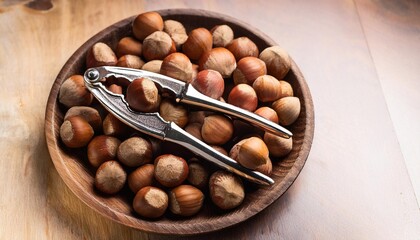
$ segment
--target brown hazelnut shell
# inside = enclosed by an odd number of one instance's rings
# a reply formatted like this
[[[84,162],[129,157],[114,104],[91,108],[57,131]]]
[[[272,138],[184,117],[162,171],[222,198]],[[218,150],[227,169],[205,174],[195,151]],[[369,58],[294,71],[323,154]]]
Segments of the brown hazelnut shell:
[[[158,188],[150,186],[145,187],[140,189],[135,196],[133,203],[133,208],[137,213],[143,217],[150,218],[158,218],[162,216],[165,212],[168,206],[168,197],[166,193],[162,190]]]
[[[148,12],[138,15],[133,21],[133,26],[132,24],[133,33],[136,38],[141,41],[151,34],[156,31],[162,31],[163,29],[163,20],[159,13],[155,12]]]

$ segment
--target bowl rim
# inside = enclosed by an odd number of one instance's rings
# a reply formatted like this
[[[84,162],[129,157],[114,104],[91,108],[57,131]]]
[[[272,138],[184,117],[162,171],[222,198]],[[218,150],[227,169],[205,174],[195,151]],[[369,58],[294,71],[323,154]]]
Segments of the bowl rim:
[[[63,157],[60,153],[60,146],[56,137],[58,129],[54,127],[55,111],[58,107],[57,99],[59,88],[70,70],[66,66],[74,64],[76,60],[84,54],[86,46],[90,46],[97,42],[111,32],[132,22],[136,15],[122,20],[100,31],[85,42],[74,52],[61,69],[52,86],[48,99],[45,116],[45,133],[48,149],[55,168],[69,189],[84,203],[99,214],[119,223],[133,228],[147,232],[163,234],[191,235],[196,234],[201,234],[215,231],[230,227],[246,220],[254,216],[269,206],[289,189],[302,170],[308,156],[312,144],[314,132],[314,115],[313,104],[311,94],[307,84],[301,72],[291,57],[291,67],[290,71],[294,73],[301,89],[306,94],[302,94],[304,107],[306,115],[303,142],[302,146],[292,167],[284,177],[282,181],[270,193],[271,198],[267,198],[255,207],[246,209],[238,213],[226,215],[213,221],[200,222],[199,227],[187,226],[189,227],[182,227],[172,223],[159,223],[130,216],[110,208],[100,201],[92,201],[92,196],[87,192],[83,191],[83,188],[79,182],[74,180],[74,177],[66,166]],[[201,17],[208,17],[220,19],[236,25],[253,33],[272,46],[277,45],[273,40],[264,33],[257,29],[242,21],[224,14],[213,12],[208,10],[183,8],[184,9],[165,9],[156,11],[163,16],[186,15]],[[192,222],[186,225],[193,225],[196,223]]]

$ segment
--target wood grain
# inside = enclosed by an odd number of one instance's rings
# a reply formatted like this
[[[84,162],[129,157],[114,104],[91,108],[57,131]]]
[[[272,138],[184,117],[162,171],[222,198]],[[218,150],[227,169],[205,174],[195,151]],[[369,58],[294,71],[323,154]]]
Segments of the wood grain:
[[[420,207],[420,139],[406,136],[419,136],[420,134],[420,90],[420,68],[418,67],[420,63],[420,2],[411,0],[393,1],[383,1],[356,1],[360,14],[360,18],[373,61],[380,81],[395,130],[405,161],[417,198],[418,204]]]
[[[357,7],[352,0],[338,1],[326,0],[304,1],[164,1],[52,1],[53,7],[46,11],[36,11],[23,6],[27,1],[9,1],[0,2],[0,82],[4,84],[0,91],[3,101],[0,105],[0,149],[2,153],[0,173],[1,184],[0,209],[0,239],[166,239],[169,237],[143,233],[113,222],[94,212],[78,199],[66,186],[57,173],[49,157],[43,132],[44,114],[47,98],[53,82],[64,63],[81,44],[103,28],[129,16],[148,10],[191,7],[205,9],[230,15],[260,29],[289,51],[304,74],[314,99],[316,116],[316,132],[311,152],[305,167],[292,187],[275,203],[249,220],[224,231],[191,238],[196,239],[337,239],[419,239],[420,214],[404,161],[407,154],[402,155],[400,147],[409,146],[417,150],[416,122],[405,122],[418,116],[415,96],[418,91],[410,76],[416,76],[416,54],[409,45],[418,46],[415,32],[404,27],[408,22],[400,8],[392,6],[392,3],[406,1],[357,1]],[[390,108],[390,100],[407,101],[407,96],[411,105],[400,105],[399,110],[409,109],[410,116],[401,121],[407,112],[395,112],[399,108]],[[398,124],[412,127],[414,132],[398,131]],[[376,21],[366,29],[366,16],[375,17]],[[410,19],[418,15],[416,5],[409,5],[412,12]],[[394,12],[399,10],[398,18],[393,18],[382,11]],[[388,95],[390,89],[397,94],[402,87],[405,94],[396,96]],[[381,80],[388,76],[388,88]],[[391,7],[377,7],[382,2]],[[386,48],[388,41],[397,43]],[[401,114],[401,118],[394,118],[394,113]],[[402,40],[404,45],[396,45]]]

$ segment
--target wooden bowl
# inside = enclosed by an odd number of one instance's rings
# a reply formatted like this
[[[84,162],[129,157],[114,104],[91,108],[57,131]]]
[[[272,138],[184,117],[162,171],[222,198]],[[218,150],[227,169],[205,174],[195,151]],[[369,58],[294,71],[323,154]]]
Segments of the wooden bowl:
[[[126,187],[121,194],[114,197],[105,196],[97,192],[93,187],[95,170],[88,164],[85,149],[71,150],[65,147],[59,139],[59,129],[66,111],[57,101],[60,86],[65,79],[74,74],[83,74],[85,69],[85,60],[88,49],[95,43],[100,41],[108,44],[115,49],[117,43],[121,38],[132,34],[131,23],[134,17],[130,17],[112,25],[95,35],[80,47],[70,58],[63,67],[53,85],[49,97],[46,112],[45,131],[49,151],[54,164],[59,174],[70,189],[84,202],[99,213],[117,222],[143,231],[164,234],[190,235],[209,232],[226,228],[241,222],[253,216],[271,204],[283,194],[292,184],[303,167],[309,153],[313,137],[314,125],[313,105],[309,89],[297,65],[292,60],[292,67],[285,79],[293,86],[294,92],[301,102],[301,113],[296,122],[288,128],[294,133],[292,152],[282,161],[273,163],[273,172],[272,177],[275,181],[274,185],[267,187],[258,187],[247,193],[245,200],[239,207],[231,211],[224,212],[212,205],[207,197],[204,208],[195,216],[188,218],[179,218],[168,214],[157,220],[150,220],[142,218],[135,213],[132,208],[133,195]],[[173,19],[182,22],[189,31],[197,27],[205,27],[209,29],[218,24],[227,24],[234,30],[235,36],[247,36],[256,43],[260,50],[276,44],[273,40],[258,30],[244,23],[225,15],[201,10],[179,9],[158,11],[164,19]]]

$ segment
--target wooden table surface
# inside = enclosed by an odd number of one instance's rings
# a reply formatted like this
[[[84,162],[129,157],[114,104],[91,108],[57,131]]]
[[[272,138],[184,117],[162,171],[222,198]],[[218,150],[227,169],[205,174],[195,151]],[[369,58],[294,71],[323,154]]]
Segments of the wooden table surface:
[[[3,0],[0,4],[0,81],[3,85],[0,89],[1,102],[0,107],[0,239],[167,239],[167,237],[137,231],[112,222],[87,207],[67,187],[56,172],[47,150],[44,133],[44,115],[48,94],[57,74],[70,55],[84,42],[103,28],[122,19],[145,11],[169,8],[199,8],[223,13],[244,21],[266,33],[288,51],[300,67],[311,90],[315,107],[315,135],[311,152],[303,171],[289,190],[271,206],[250,220],[223,231],[194,238],[218,239],[225,237],[229,239],[420,239],[420,233],[420,56],[420,2],[415,0],[329,0],[295,1],[290,0],[268,1],[101,1],[41,0],[35,1]]]

